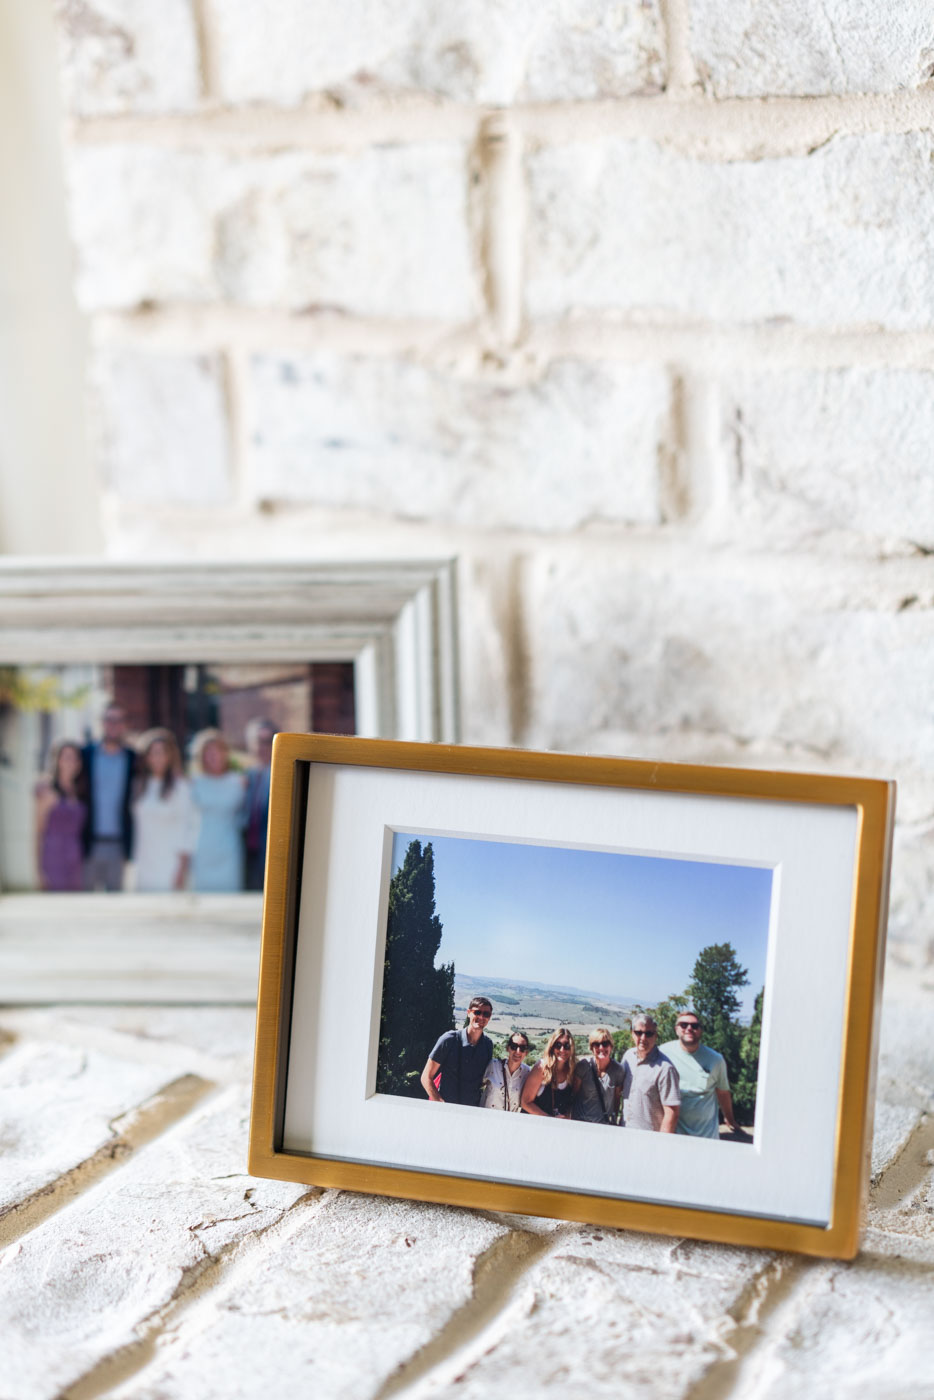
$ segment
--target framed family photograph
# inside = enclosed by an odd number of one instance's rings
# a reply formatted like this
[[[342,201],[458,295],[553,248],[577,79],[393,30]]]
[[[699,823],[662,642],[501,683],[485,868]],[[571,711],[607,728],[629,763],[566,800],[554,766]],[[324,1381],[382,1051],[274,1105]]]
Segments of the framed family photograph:
[[[873,1082],[895,792],[887,781],[280,733],[274,741],[250,1153],[253,1174],[370,1192],[842,1257],[856,1254],[868,1185]]]
[[[272,736],[277,732],[314,731],[393,739],[455,742],[458,734],[455,568],[452,560],[338,563],[133,563],[13,559],[0,562],[0,984],[6,1002],[253,1000],[265,861]]]

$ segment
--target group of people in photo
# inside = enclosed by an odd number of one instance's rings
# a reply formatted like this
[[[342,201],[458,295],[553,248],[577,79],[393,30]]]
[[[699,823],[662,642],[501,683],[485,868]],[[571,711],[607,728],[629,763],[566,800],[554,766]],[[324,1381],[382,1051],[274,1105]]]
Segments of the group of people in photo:
[[[433,1047],[421,1076],[421,1084],[431,1101],[624,1127],[630,1129],[717,1139],[720,1135],[720,1116],[736,1136],[746,1137],[736,1123],[725,1061],[720,1053],[703,1044],[703,1023],[693,1010],[680,1011],[675,1022],[676,1040],[659,1045],[657,1024],[649,1012],[634,1014],[631,1021],[632,1047],[615,1059],[613,1031],[604,1026],[596,1027],[588,1036],[589,1055],[578,1056],[574,1035],[567,1027],[559,1027],[550,1035],[537,1063],[528,1065],[531,1043],[525,1032],[516,1029],[506,1038],[506,1057],[494,1055],[494,1044],[486,1032],[493,1005],[484,997],[474,997],[469,1004],[465,1028],[444,1032]]]
[[[260,718],[251,727],[253,763],[245,772],[233,765],[230,742],[218,728],[206,729],[195,735],[189,746],[187,771],[177,737],[167,728],[152,728],[129,744],[127,715],[122,705],[111,701],[103,710],[100,739],[89,744],[65,738],[52,748],[47,775],[37,786],[36,834],[39,883],[47,892],[124,890],[131,861],[136,892],[262,890],[264,874],[271,754],[276,725]]]

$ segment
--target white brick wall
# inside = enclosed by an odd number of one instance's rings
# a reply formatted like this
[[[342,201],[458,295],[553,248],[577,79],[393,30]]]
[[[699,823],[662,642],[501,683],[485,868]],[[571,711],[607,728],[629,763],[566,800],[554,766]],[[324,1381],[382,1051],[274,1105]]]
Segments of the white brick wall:
[[[670,399],[667,376],[655,369],[566,361],[554,362],[544,376],[519,385],[442,374],[399,359],[362,359],[323,354],[311,358],[257,357],[252,366],[254,492],[258,498],[379,511],[406,518],[483,529],[565,530],[589,521],[656,523],[659,518],[657,462],[669,435]]]
[[[157,8],[146,0],[53,0],[59,27],[63,89],[67,104],[74,113],[87,116],[133,111],[150,113],[187,111],[198,105],[202,91],[197,23],[191,0],[161,0]]]
[[[922,0],[903,0],[889,7],[874,0],[827,0],[819,5],[794,0],[689,0],[691,44],[697,67],[705,83],[717,96],[820,95],[834,93],[879,93],[917,85],[929,79],[934,61],[934,26],[929,6]]]
[[[934,318],[934,251],[926,232],[934,211],[930,168],[934,145],[928,132],[835,138],[815,152],[723,161],[700,159],[645,140],[591,140],[543,149],[529,159],[529,232],[527,305],[530,316],[553,316],[576,310],[745,324],[786,318],[806,326],[873,325],[902,328],[929,326]]]
[[[468,171],[463,145],[431,142],[348,153],[278,153],[265,157],[245,157],[215,151],[166,149],[141,143],[118,142],[90,145],[76,152],[70,168],[71,202],[78,266],[76,291],[85,310],[130,309],[144,303],[228,303],[301,312],[322,305],[361,315],[466,319],[478,311],[467,229]]]
[[[230,462],[222,363],[217,356],[147,355],[114,352],[102,354],[96,362],[93,382],[95,415],[102,469],[106,484],[123,499],[145,503],[205,504],[225,501],[230,495]]]

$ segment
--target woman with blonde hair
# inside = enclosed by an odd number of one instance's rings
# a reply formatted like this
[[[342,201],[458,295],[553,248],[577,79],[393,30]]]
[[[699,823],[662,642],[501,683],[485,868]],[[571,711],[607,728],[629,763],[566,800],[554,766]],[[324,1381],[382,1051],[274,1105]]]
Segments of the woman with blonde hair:
[[[46,891],[63,892],[84,890],[82,837],[88,814],[87,785],[81,746],[73,740],[63,740],[54,747],[50,755],[48,776],[37,785],[36,794],[37,803],[36,816],[37,860],[41,888]]]
[[[154,728],[141,735],[137,744],[139,767],[136,795],[133,803],[135,883],[136,890],[144,892],[166,892],[185,888],[196,832],[197,818],[192,804],[189,785],[183,774],[181,755],[174,734],[166,728]]]
[[[191,785],[193,803],[200,814],[200,825],[192,862],[191,885],[194,890],[205,892],[239,892],[243,887],[243,851],[242,832],[245,814],[245,778],[230,767],[230,753],[227,741],[220,729],[208,728],[196,735],[191,751],[194,775]]]
[[[573,1099],[576,1055],[573,1037],[567,1027],[559,1027],[550,1036],[541,1057],[529,1074],[522,1092],[522,1108],[527,1113],[566,1119],[570,1118]]]

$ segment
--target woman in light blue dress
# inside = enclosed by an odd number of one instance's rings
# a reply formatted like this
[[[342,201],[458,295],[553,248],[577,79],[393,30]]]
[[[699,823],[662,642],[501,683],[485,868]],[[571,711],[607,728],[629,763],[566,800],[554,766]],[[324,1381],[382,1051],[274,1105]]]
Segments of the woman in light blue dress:
[[[192,860],[191,887],[198,892],[240,892],[243,888],[243,846],[242,837],[245,782],[243,776],[230,768],[229,748],[222,732],[208,728],[196,736],[192,750],[194,776],[191,783],[192,799],[200,815],[200,828]]]

